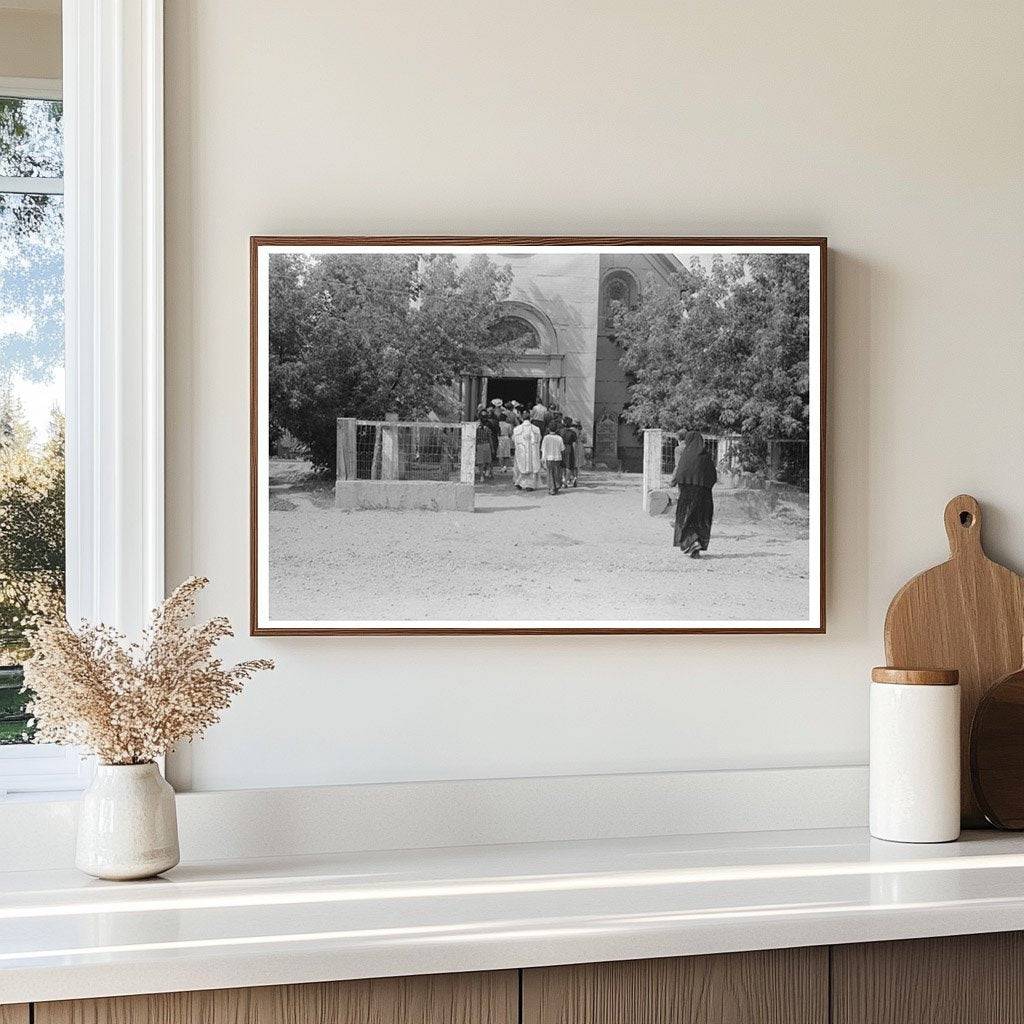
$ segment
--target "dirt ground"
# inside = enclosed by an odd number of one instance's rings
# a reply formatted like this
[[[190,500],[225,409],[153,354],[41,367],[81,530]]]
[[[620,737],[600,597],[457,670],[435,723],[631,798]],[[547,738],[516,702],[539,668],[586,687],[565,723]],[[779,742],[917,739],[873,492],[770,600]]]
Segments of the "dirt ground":
[[[715,491],[716,508],[710,549],[698,561],[685,557],[671,544],[674,506],[665,515],[651,517],[641,511],[639,475],[592,472],[582,474],[579,487],[551,496],[545,491],[519,492],[505,474],[477,487],[475,512],[387,511],[342,511],[334,509],[332,482],[312,479],[303,463],[272,460],[269,536],[271,618],[278,620],[568,620],[732,620],[803,619],[808,617],[808,517],[806,500],[770,500],[762,492]]]

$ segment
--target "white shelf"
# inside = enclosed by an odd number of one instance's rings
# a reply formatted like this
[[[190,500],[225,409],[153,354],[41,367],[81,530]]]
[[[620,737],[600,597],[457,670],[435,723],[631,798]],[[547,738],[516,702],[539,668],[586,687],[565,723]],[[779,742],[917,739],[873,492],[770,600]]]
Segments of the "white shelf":
[[[1024,928],[1024,837],[994,833],[969,833],[955,845],[903,846],[870,840],[860,828],[518,844],[187,864],[150,883],[121,884],[92,881],[71,870],[0,873],[0,1003],[123,994],[505,968],[1008,930]]]

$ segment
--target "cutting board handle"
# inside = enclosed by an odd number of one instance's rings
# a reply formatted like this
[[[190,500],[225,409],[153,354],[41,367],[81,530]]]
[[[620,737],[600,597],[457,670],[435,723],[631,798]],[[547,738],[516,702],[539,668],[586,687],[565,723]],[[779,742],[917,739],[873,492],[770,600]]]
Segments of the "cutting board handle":
[[[979,503],[973,496],[962,494],[951,499],[946,506],[944,514],[945,527],[949,543],[951,556],[973,555],[983,557],[981,537],[981,509]]]

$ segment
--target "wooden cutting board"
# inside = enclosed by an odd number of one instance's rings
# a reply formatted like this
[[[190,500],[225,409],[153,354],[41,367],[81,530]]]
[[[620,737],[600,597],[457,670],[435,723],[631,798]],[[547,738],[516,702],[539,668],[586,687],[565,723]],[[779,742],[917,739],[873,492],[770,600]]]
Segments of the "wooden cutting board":
[[[903,586],[892,599],[885,620],[885,652],[888,665],[903,668],[958,668],[962,695],[961,752],[961,816],[965,827],[983,827],[986,822],[972,791],[969,752],[970,729],[978,703],[991,685],[1020,667],[1021,643],[1024,632],[1024,578],[987,558],[982,547],[982,511],[977,501],[969,495],[958,495],[947,504],[944,515],[951,559],[920,574]]]

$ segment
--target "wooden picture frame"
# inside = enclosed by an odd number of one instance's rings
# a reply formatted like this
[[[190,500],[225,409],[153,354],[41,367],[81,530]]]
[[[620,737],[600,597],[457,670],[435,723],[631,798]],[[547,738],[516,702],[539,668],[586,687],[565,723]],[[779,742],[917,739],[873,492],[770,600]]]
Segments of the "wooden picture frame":
[[[823,634],[826,629],[826,455],[827,393],[827,240],[823,237],[724,236],[720,237],[488,236],[267,236],[250,237],[250,633],[255,636],[435,635],[660,634]],[[681,254],[701,257],[802,253],[808,256],[808,335],[807,538],[808,613],[803,620],[710,621],[690,620],[585,621],[409,620],[300,620],[273,617],[269,608],[270,544],[267,521],[270,517],[269,448],[269,326],[268,267],[271,254],[324,256],[326,250],[361,256],[367,251],[401,254],[450,252],[462,258],[480,250],[499,261],[552,254],[607,256]]]

